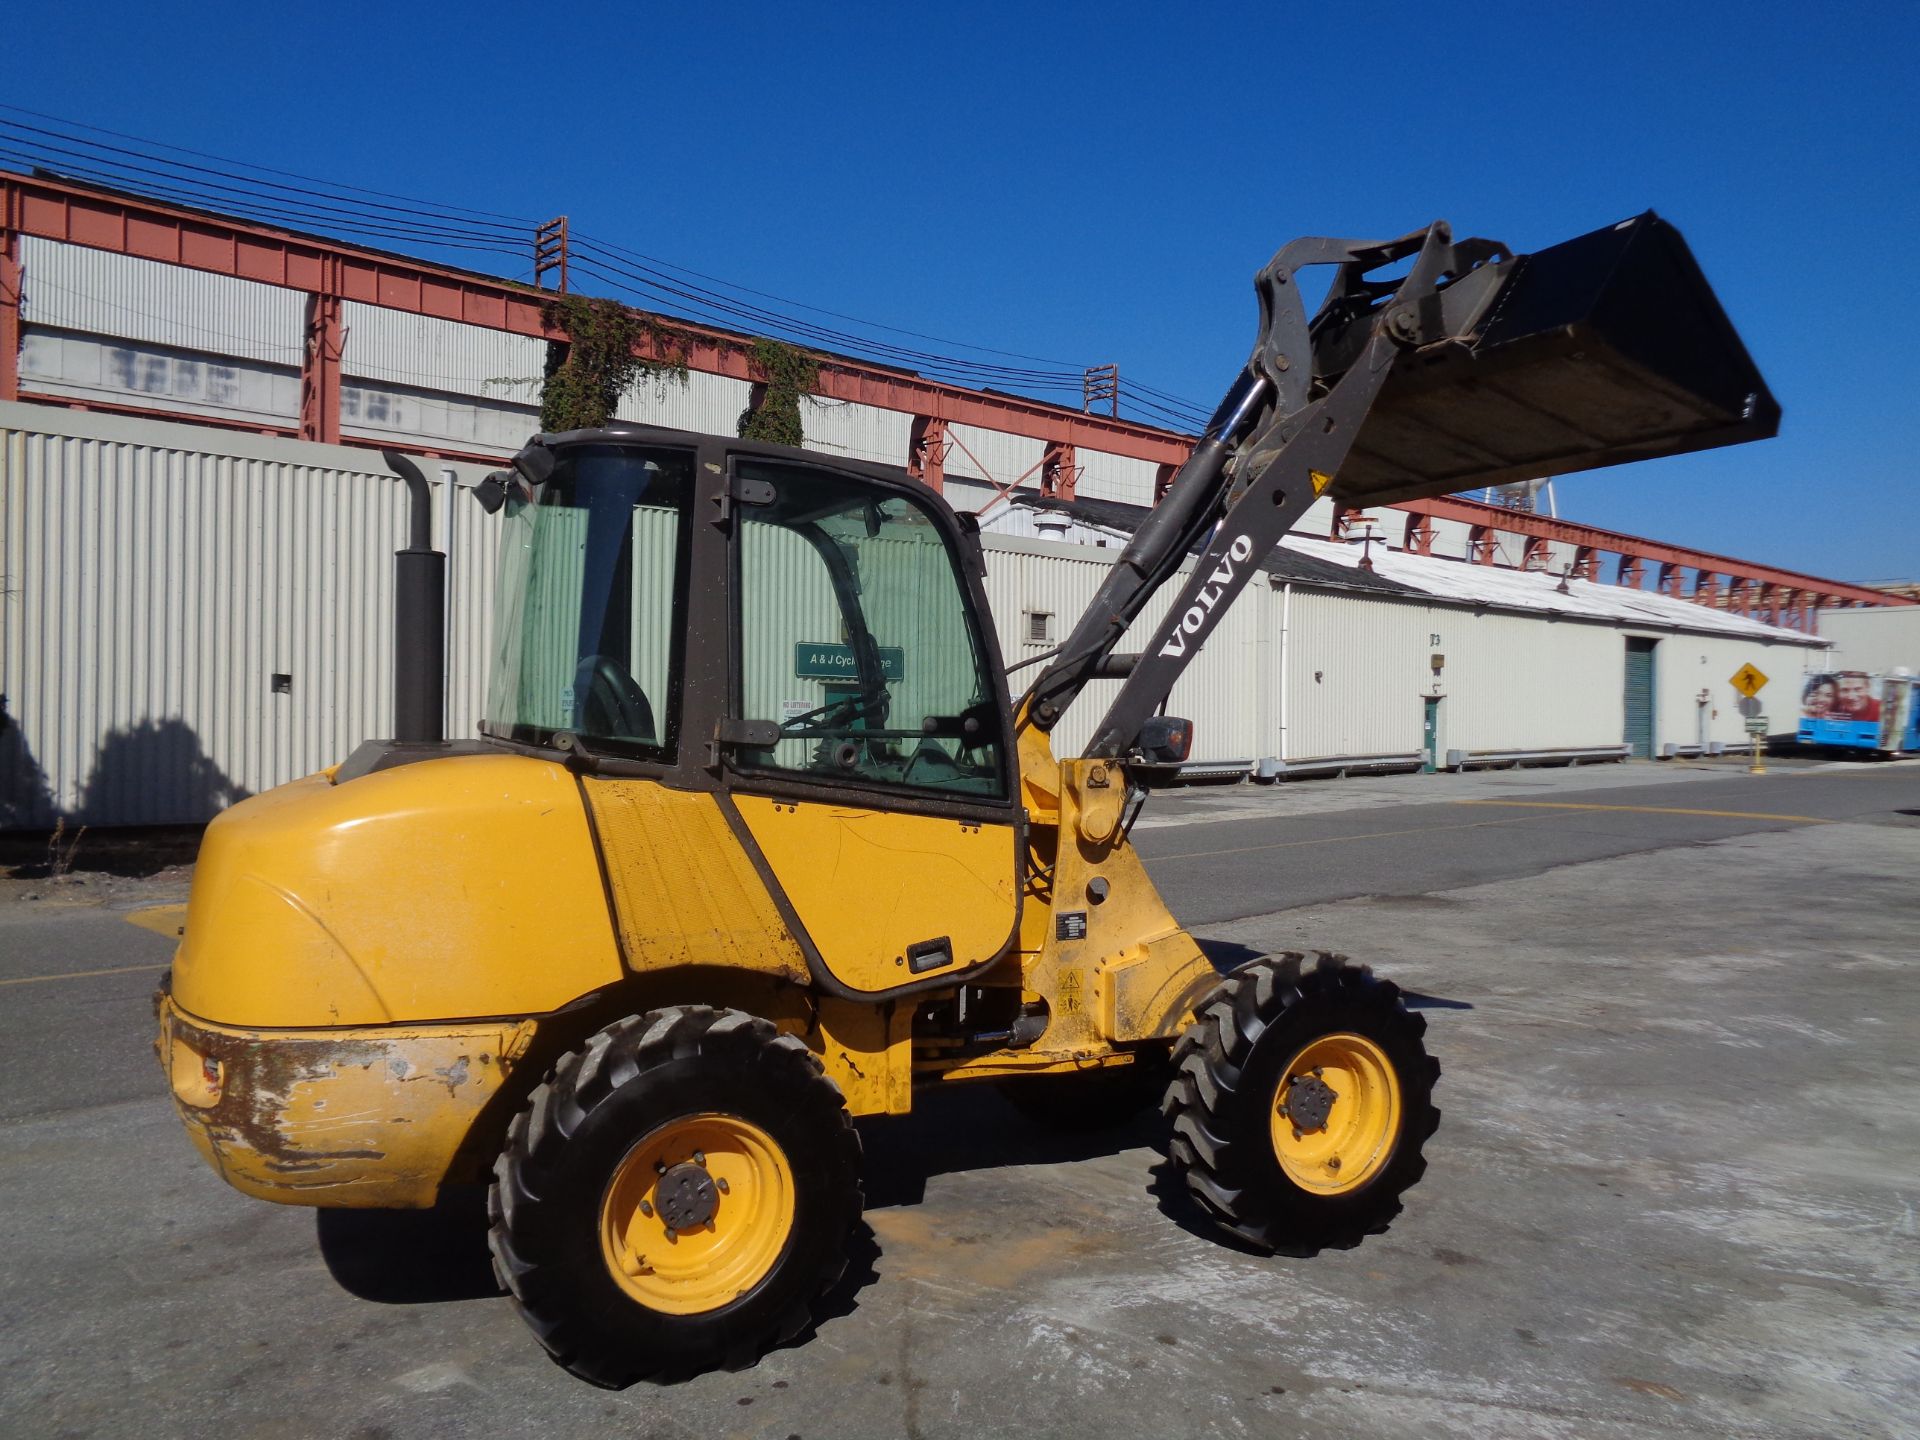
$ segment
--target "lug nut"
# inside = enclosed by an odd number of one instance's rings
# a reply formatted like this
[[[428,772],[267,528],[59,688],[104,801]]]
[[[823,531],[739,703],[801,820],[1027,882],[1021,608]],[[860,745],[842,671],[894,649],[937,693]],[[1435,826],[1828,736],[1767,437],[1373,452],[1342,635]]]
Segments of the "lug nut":
[[[669,1225],[664,1231],[666,1239],[672,1243],[677,1243],[677,1231]]]
[[[717,1177],[715,1181],[716,1188],[720,1193],[725,1194],[730,1193],[730,1189],[727,1180],[723,1177]]]
[[[649,1202],[642,1200],[639,1206],[642,1215],[646,1217],[651,1217],[654,1213],[653,1207]]]
[[[704,1168],[707,1163],[704,1152],[696,1150],[693,1154],[693,1162]]]

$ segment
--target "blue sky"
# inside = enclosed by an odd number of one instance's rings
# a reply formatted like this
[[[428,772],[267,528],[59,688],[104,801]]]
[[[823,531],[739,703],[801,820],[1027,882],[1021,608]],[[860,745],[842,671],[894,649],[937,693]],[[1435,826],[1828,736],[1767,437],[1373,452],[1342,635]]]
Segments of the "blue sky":
[[[347,3],[296,12],[270,6],[35,3],[11,16],[8,103],[217,154],[438,202],[538,218],[566,211],[577,228],[714,276],[869,320],[1078,365],[1105,363],[1209,409],[1244,357],[1254,326],[1251,274],[1296,234],[1397,235],[1435,218],[1531,250],[1651,207],[1680,225],[1786,411],[1778,440],[1569,478],[1556,487],[1564,516],[1841,578],[1920,577],[1920,378],[1909,299],[1920,220],[1920,107],[1910,78],[1920,57],[1920,6],[1687,3],[1520,7],[1210,5],[702,6],[469,4],[440,11]]]

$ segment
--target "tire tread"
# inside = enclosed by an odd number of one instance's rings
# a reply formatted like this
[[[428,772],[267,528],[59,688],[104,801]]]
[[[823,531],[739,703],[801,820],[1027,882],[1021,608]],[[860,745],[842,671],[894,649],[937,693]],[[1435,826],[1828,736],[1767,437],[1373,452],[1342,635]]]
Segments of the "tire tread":
[[[1196,1009],[1196,1019],[1174,1048],[1176,1067],[1160,1107],[1170,1124],[1169,1156],[1199,1208],[1242,1241],[1268,1253],[1282,1247],[1343,1248],[1383,1228],[1400,1208],[1400,1195],[1421,1177],[1426,1163],[1420,1146],[1437,1128],[1439,1115],[1428,1094],[1441,1069],[1420,1043],[1426,1028],[1424,1017],[1408,1011],[1400,988],[1336,953],[1289,952],[1258,958],[1233,971]],[[1244,1180],[1260,1170],[1253,1157],[1272,1142],[1268,1123],[1252,1124],[1238,1094],[1262,1038],[1297,1010],[1328,1001],[1364,1009],[1373,1024],[1417,1057],[1418,1070],[1401,1076],[1409,1106],[1396,1151],[1380,1178],[1337,1206],[1314,1210],[1315,1198],[1287,1182],[1282,1190]]]
[[[811,1322],[813,1303],[842,1277],[848,1260],[845,1240],[829,1246],[801,1296],[754,1333],[726,1335],[709,1342],[701,1353],[679,1353],[668,1360],[614,1347],[579,1308],[568,1277],[556,1264],[558,1222],[542,1190],[576,1132],[591,1114],[626,1086],[660,1064],[696,1057],[765,1070],[771,1092],[787,1097],[788,1106],[811,1111],[836,1155],[832,1173],[850,1177],[846,1191],[831,1200],[847,1212],[849,1230],[861,1211],[860,1142],[841,1095],[803,1041],[748,1013],[703,1006],[675,1006],[615,1021],[559,1060],[509,1125],[488,1196],[489,1242],[496,1276],[554,1361],[583,1378],[608,1388],[716,1368],[745,1369],[770,1347],[795,1337]]]

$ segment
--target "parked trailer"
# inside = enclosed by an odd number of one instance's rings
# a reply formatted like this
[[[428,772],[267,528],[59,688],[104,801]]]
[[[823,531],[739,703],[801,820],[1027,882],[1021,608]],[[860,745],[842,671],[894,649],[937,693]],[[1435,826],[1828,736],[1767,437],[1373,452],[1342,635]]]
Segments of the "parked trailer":
[[[1920,679],[1903,669],[1885,675],[1858,671],[1841,671],[1809,675],[1804,683],[1797,737],[1800,744],[1887,756],[1920,752]]]

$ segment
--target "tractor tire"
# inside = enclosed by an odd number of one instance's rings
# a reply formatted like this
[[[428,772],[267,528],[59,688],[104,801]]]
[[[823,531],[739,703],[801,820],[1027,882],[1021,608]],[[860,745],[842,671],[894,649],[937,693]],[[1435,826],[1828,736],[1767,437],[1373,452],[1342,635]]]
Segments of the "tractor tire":
[[[1002,1096],[1032,1124],[1056,1132],[1090,1134],[1119,1127],[1160,1102],[1172,1073],[1169,1057],[1162,1051],[1138,1056],[1132,1064],[1098,1069],[1079,1074],[1033,1076],[1006,1081],[999,1086]]]
[[[1261,958],[1234,971],[1201,1004],[1174,1051],[1175,1072],[1161,1108],[1170,1121],[1169,1155],[1191,1194],[1213,1220],[1254,1249],[1305,1254],[1324,1248],[1346,1248],[1386,1226],[1400,1208],[1400,1197],[1424,1172],[1423,1144],[1439,1124],[1430,1096],[1440,1068],[1423,1047],[1424,1018],[1407,1011],[1397,987],[1338,956],[1288,954]]]
[[[489,1191],[490,1246],[499,1280],[552,1359],[579,1377],[611,1389],[645,1378],[676,1378],[716,1368],[739,1369],[807,1327],[814,1302],[841,1277],[847,1262],[849,1236],[861,1213],[860,1144],[840,1094],[803,1042],[744,1012],[676,1006],[618,1021],[560,1060],[512,1122]]]

